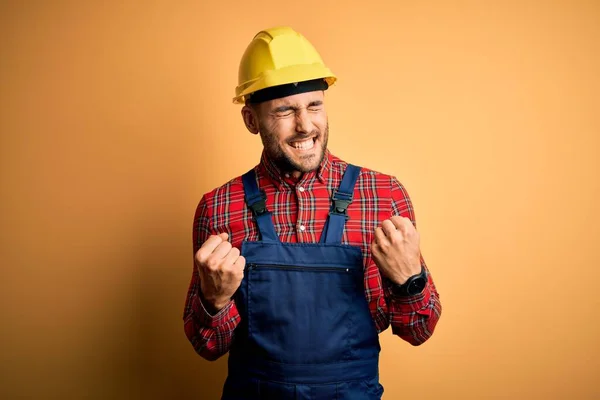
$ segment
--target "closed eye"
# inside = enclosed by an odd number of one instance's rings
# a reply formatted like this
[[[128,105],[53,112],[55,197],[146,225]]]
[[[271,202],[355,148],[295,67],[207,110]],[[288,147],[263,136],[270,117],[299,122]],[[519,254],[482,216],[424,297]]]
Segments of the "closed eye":
[[[308,109],[311,111],[318,111],[322,109],[323,102],[319,100],[320,101],[315,101],[311,102],[308,106]]]
[[[282,112],[276,113],[276,116],[279,117],[287,117],[291,116],[295,114],[293,111],[289,111],[287,112]]]
[[[299,107],[291,106],[285,105],[287,106],[281,106],[276,108],[271,112],[278,117],[287,117],[292,115],[301,109]],[[310,103],[307,107],[308,110],[313,112],[322,110],[323,101],[318,100]]]
[[[296,108],[291,106],[282,106],[273,110],[273,112],[276,116],[280,117],[284,117],[292,115],[296,110]]]

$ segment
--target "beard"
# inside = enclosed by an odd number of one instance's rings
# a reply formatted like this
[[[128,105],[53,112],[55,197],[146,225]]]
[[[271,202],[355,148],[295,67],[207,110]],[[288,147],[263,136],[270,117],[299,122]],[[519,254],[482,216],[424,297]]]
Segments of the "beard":
[[[263,125],[259,123],[260,134],[263,145],[267,156],[283,171],[298,171],[304,173],[316,170],[321,164],[325,156],[328,140],[329,126],[327,122],[324,132],[319,131],[318,129],[313,131],[306,135],[298,135],[291,138],[286,141],[288,143],[298,140],[302,140],[315,135],[317,140],[315,144],[318,150],[317,154],[311,154],[301,157],[295,161],[289,154],[285,152],[275,133],[269,130]],[[285,143],[283,146],[288,146]]]

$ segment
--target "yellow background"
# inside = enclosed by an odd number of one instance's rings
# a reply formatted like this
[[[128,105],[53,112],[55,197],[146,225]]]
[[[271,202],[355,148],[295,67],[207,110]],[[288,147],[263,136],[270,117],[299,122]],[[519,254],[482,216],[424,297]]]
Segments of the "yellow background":
[[[434,336],[425,345],[415,348],[385,332],[382,338],[381,374],[386,399],[600,399],[599,249],[600,5],[597,1],[373,1],[365,2],[271,2],[193,1],[116,2],[2,1],[0,8],[0,127],[2,308],[0,398],[113,399],[217,399],[226,371],[226,358],[211,364],[197,356],[183,334],[182,311],[192,266],[191,233],[194,209],[202,194],[247,170],[258,161],[262,144],[244,129],[238,106],[232,105],[239,58],[256,31],[274,25],[290,25],[305,34],[340,80],[326,95],[331,127],[330,149],[346,160],[399,177],[414,201],[424,256],[439,288],[444,311]]]

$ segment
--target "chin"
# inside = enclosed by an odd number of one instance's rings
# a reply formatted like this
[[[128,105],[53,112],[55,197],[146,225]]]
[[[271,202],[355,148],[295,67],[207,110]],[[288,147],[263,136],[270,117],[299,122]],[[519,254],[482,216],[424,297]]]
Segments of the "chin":
[[[315,154],[309,156],[304,160],[300,160],[300,162],[296,164],[301,167],[301,172],[310,172],[315,170],[319,167],[321,159],[322,159],[321,154]]]

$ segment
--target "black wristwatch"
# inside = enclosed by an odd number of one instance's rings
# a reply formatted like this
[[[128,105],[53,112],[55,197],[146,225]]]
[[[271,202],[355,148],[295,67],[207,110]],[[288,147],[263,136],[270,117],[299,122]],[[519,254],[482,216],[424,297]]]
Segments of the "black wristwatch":
[[[427,274],[425,269],[421,266],[421,271],[419,274],[411,276],[405,283],[401,285],[393,284],[392,289],[393,294],[397,296],[411,296],[420,294],[425,289],[427,282]]]

